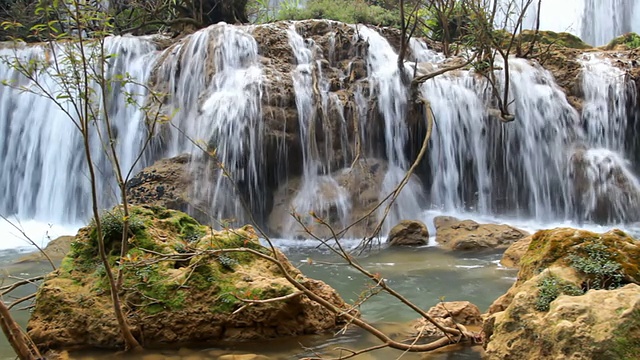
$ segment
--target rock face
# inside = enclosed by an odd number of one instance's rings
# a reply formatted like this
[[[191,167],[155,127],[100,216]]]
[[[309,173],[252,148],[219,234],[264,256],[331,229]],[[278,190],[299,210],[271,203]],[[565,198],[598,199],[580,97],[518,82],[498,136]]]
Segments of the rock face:
[[[136,174],[127,184],[127,194],[132,205],[140,205],[159,206],[188,213],[201,223],[208,223],[210,218],[206,211],[209,207],[205,199],[193,197],[193,185],[196,179],[203,176],[207,169],[208,164],[197,161],[193,161],[190,155],[184,154],[179,156],[160,160]]]
[[[392,246],[419,246],[428,244],[429,234],[428,229],[424,223],[414,220],[403,220],[392,228],[388,235],[387,242]]]
[[[640,254],[640,243],[618,229],[602,234],[566,228],[540,231],[531,236],[531,243],[520,261],[520,269],[517,282],[506,293],[491,305],[488,317],[484,324],[486,354],[488,359],[634,359],[640,351],[640,288],[639,258]]]
[[[332,330],[343,323],[339,317],[302,295],[295,295],[285,300],[243,307],[242,299],[262,300],[294,294],[296,290],[284,277],[281,269],[272,262],[248,253],[220,253],[219,249],[245,247],[279,259],[287,271],[296,281],[333,304],[346,309],[346,305],[336,292],[325,283],[304,277],[280,252],[273,253],[259,244],[257,235],[250,226],[235,230],[213,231],[182,213],[158,207],[135,207],[131,208],[131,229],[130,248],[125,258],[122,300],[134,335],[149,347],[165,345],[202,344],[214,341],[240,341],[319,333]],[[104,268],[98,261],[94,227],[88,226],[79,231],[69,253],[58,270],[48,275],[37,293],[35,308],[28,325],[29,335],[41,349],[54,349],[91,347],[115,349],[123,345],[111,304]],[[122,228],[121,215],[116,209],[103,216],[105,246],[114,262],[119,252]]]
[[[434,224],[436,228],[436,241],[441,245],[452,250],[470,250],[500,248],[505,248],[514,242],[527,236],[528,233],[508,225],[490,224],[480,224],[472,220],[461,220],[451,217],[442,216],[434,218]]]

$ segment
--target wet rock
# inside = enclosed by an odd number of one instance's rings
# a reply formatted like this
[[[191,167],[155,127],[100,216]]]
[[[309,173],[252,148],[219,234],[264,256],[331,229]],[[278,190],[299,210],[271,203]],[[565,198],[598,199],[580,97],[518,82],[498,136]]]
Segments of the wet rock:
[[[130,216],[132,236],[129,240],[121,299],[126,306],[133,333],[145,339],[145,346],[173,346],[206,344],[216,341],[243,341],[328,332],[345,325],[342,319],[304,296],[293,296],[285,301],[242,307],[243,303],[239,298],[267,299],[293,294],[297,290],[286,280],[278,266],[262,258],[247,253],[211,254],[217,249],[244,247],[278,258],[296,281],[331,303],[346,310],[348,306],[332,288],[320,281],[306,278],[278,251],[274,252],[261,246],[255,230],[250,226],[233,230],[213,231],[183,213],[154,206],[130,206]],[[113,310],[104,271],[98,260],[93,228],[89,226],[79,230],[72,248],[58,270],[48,275],[37,292],[35,307],[27,327],[29,335],[41,349],[92,348],[118,349],[124,346]],[[117,222],[123,218],[114,214],[105,224],[105,246],[112,256],[119,254],[122,235]],[[169,256],[201,251],[210,252],[181,259],[165,259]]]
[[[434,219],[434,224],[436,228],[436,241],[446,248],[453,250],[474,250],[500,248],[505,248],[516,241],[527,236],[526,232],[508,225],[492,224],[480,224],[472,220],[460,220],[456,218],[440,216]]]
[[[403,220],[392,228],[389,233],[387,240],[390,246],[420,246],[428,244],[429,233],[425,224],[419,221],[413,220]]]

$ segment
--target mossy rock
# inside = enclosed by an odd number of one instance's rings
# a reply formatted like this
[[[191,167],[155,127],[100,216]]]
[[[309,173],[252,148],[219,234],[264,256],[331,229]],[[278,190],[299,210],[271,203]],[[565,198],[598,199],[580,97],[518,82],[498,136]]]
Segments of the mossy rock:
[[[528,249],[520,261],[520,271],[518,275],[518,282],[521,283],[531,278],[552,265],[565,266],[571,266],[571,256],[583,254],[594,245],[601,246],[609,259],[620,265],[621,273],[627,283],[632,282],[640,283],[640,270],[638,265],[640,257],[640,243],[621,230],[616,229],[602,234],[569,228],[558,228],[547,230],[541,230],[532,235],[532,239]]]
[[[640,48],[640,36],[636,33],[632,32],[620,36],[614,39],[605,46],[605,50],[628,50]]]
[[[338,316],[312,302],[306,296],[294,296],[286,300],[246,306],[242,299],[264,300],[291,295],[298,290],[284,277],[282,269],[272,262],[254,254],[229,249],[246,248],[267,256],[278,258],[292,277],[335,305],[344,308],[348,307],[334,290],[321,282],[305,278],[280,252],[263,247],[252,227],[217,231],[202,225],[184,213],[155,206],[131,206],[129,220],[131,224],[127,239],[128,248],[125,256],[120,258],[120,246],[122,242],[122,210],[118,207],[103,215],[104,238],[110,264],[116,274],[121,267],[123,276],[121,299],[134,334],[148,346],[194,344],[221,341],[252,340],[330,331],[341,325],[342,321]],[[106,270],[99,258],[96,227],[94,223],[79,230],[69,253],[58,270],[48,275],[37,294],[35,308],[27,329],[36,343],[42,350],[91,347],[118,349],[123,345],[114,315]]]
[[[584,50],[593,48],[593,46],[585,43],[578,37],[572,34],[565,32],[541,31],[536,32],[532,30],[524,30],[516,36],[515,43],[530,43],[534,41],[540,45],[553,45],[560,47],[571,49],[577,49]],[[508,46],[511,39],[511,34],[504,30],[496,30],[494,35],[502,45],[504,47]]]

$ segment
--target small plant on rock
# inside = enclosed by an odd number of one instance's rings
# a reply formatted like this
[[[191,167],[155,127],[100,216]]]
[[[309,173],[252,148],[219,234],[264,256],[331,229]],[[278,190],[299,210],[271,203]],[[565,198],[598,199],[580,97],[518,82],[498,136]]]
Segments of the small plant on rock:
[[[614,260],[614,253],[605,245],[601,243],[588,243],[573,253],[568,256],[569,264],[577,270],[588,276],[588,280],[583,285],[584,290],[595,289],[614,289],[620,287],[623,283],[623,278],[622,268],[620,264]]]
[[[565,281],[551,274],[548,274],[539,281],[538,286],[538,295],[535,306],[536,310],[545,312],[549,310],[551,302],[555,300],[559,296],[563,294],[571,296],[578,296],[584,293],[580,288],[575,285]]]

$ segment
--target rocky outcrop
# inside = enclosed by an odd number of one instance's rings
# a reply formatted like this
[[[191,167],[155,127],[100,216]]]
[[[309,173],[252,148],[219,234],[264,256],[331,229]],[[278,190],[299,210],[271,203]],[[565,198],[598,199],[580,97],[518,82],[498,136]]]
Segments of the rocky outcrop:
[[[212,172],[207,163],[199,160],[191,161],[192,157],[187,154],[174,157],[160,160],[136,174],[127,184],[127,194],[129,202],[133,205],[140,205],[159,206],[188,213],[201,223],[209,223],[210,217],[206,210],[210,207],[205,198],[193,198],[193,187],[197,179],[201,179]]]
[[[244,252],[221,253],[221,249],[244,247],[278,259],[289,274],[308,289],[340,308],[348,307],[335,291],[323,282],[306,278],[278,251],[274,252],[261,246],[254,230],[249,226],[236,230],[213,231],[183,213],[158,207],[141,207],[131,206],[129,250],[123,261],[124,277],[121,298],[134,334],[148,347],[187,344],[203,344],[215,341],[241,341],[328,332],[343,324],[342,319],[305,296],[296,294],[297,289],[283,276],[281,268],[266,259]],[[93,225],[79,230],[70,252],[58,270],[48,275],[37,293],[35,307],[28,325],[28,334],[41,349],[79,348],[92,347],[114,349],[123,345],[112,307],[104,268],[97,259],[96,234]],[[122,213],[116,209],[103,215],[105,246],[111,257],[119,255],[122,227]],[[287,296],[283,300],[249,305],[242,300],[264,300]]]
[[[416,220],[403,220],[392,228],[388,234],[387,241],[390,246],[420,246],[428,244],[429,234],[428,229],[424,223]]]
[[[508,225],[492,224],[480,224],[472,220],[460,220],[453,217],[442,216],[434,218],[434,223],[436,230],[436,241],[444,247],[453,250],[473,250],[482,249],[505,248],[516,241],[527,236],[528,233]]]
[[[638,325],[640,318],[640,276],[639,268],[640,243],[618,229],[602,234],[567,228],[552,229],[540,231],[531,236],[531,242],[520,262],[520,269],[516,283],[502,296],[490,306],[489,315],[484,324],[486,354],[488,359],[554,359],[558,358],[585,359],[632,359],[640,350],[640,329]]]

